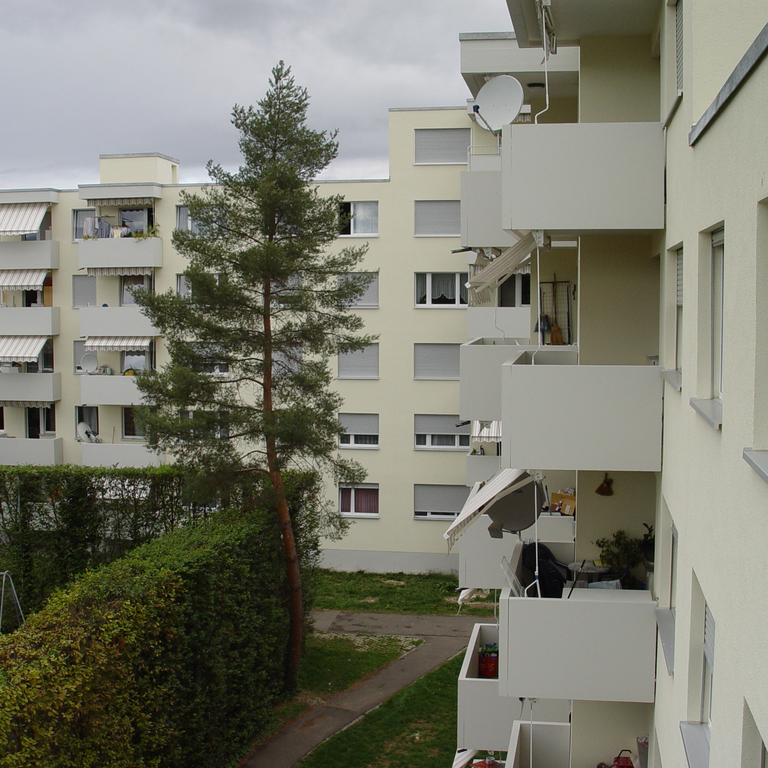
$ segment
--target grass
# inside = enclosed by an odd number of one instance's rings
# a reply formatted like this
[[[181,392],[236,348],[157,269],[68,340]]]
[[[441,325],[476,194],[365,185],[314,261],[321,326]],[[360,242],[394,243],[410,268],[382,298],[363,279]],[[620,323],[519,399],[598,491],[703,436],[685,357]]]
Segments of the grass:
[[[436,573],[423,574],[348,572],[320,570],[317,575],[315,608],[327,610],[360,611],[397,613],[456,615],[458,609],[456,588],[459,584],[455,576]],[[484,600],[476,599],[461,608],[461,615],[480,616],[493,616],[492,596]]]
[[[457,682],[462,659],[459,655],[401,691],[379,707],[370,712],[355,725],[337,734],[319,746],[298,764],[298,768],[396,768],[444,768],[452,763],[456,747]]]

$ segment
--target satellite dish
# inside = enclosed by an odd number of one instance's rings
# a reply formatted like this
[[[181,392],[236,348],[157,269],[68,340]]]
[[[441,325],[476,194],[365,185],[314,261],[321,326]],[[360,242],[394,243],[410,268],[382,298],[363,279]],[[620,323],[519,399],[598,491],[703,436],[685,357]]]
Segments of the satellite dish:
[[[89,426],[86,422],[80,422],[77,426],[77,432],[79,439],[83,442],[96,443],[101,442],[100,438],[92,432]]]
[[[517,79],[509,75],[499,75],[486,82],[479,91],[475,100],[474,110],[486,128],[496,133],[505,125],[511,123],[519,114],[523,105],[524,95],[523,87]]]
[[[98,367],[98,360],[97,355],[93,352],[87,352],[81,357],[80,366],[86,373],[94,373]]]

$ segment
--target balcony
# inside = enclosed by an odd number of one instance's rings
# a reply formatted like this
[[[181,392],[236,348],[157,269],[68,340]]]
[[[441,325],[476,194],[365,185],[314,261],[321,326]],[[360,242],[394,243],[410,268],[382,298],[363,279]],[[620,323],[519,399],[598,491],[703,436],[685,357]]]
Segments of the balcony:
[[[4,336],[43,336],[48,337],[58,335],[60,331],[60,307],[0,307],[0,327]]]
[[[44,241],[28,241],[0,242],[0,270],[42,269],[46,270],[57,269],[59,265],[59,241],[42,240]]]
[[[481,482],[487,480],[502,468],[500,456],[487,454],[483,455],[471,454],[467,454],[466,459],[466,467],[465,484],[471,488],[476,482]]]
[[[40,465],[44,466],[59,465],[63,464],[63,438],[43,438],[37,439],[5,437],[0,439],[0,464],[16,466],[25,465]]]
[[[0,373],[0,401],[8,402],[31,403],[39,402],[48,403],[59,401],[61,397],[61,373],[13,373],[9,371],[18,371],[17,368],[4,369]]]
[[[94,467],[147,467],[160,465],[160,457],[148,449],[144,443],[117,443],[113,444],[101,443],[81,443],[82,453],[82,465]]]
[[[518,356],[523,351],[534,351],[537,347],[525,346],[514,339],[479,338],[460,346],[460,413],[462,419],[485,420],[502,420],[502,410],[501,366],[509,360]],[[549,346],[537,351],[535,359],[537,364],[546,364],[575,365],[577,361],[577,350],[571,346],[555,347]],[[506,466],[536,466],[528,463],[516,465],[506,462]],[[527,343],[526,337],[522,342]]]
[[[575,124],[514,124],[503,127],[501,225],[506,230],[545,230],[549,232],[588,232],[660,230],[664,225],[664,154],[663,131],[660,123],[579,123]],[[529,183],[520,184],[520,179],[528,179]]]
[[[89,405],[117,405],[126,406],[140,404],[141,396],[137,387],[135,376],[113,375],[94,375],[82,374],[80,378],[80,402]]]
[[[517,239],[502,227],[501,205],[502,185],[501,158],[496,147],[478,146],[470,148],[468,170],[461,173],[461,244],[472,248],[485,247],[510,247]]]
[[[507,466],[606,471],[659,471],[661,466],[662,399],[662,380],[657,366],[610,366],[558,365],[555,356],[538,353],[534,357],[530,350],[519,350],[515,357],[502,365],[501,395],[503,431],[503,453]]]
[[[537,719],[532,723],[528,721],[516,720],[513,725],[510,739],[507,748],[506,768],[570,768],[570,750],[571,728],[570,723],[541,721]]]
[[[119,238],[107,237],[80,241],[78,245],[79,269],[90,268],[107,269],[131,267],[140,268],[162,268],[162,239],[157,237],[138,238],[132,237]]]
[[[80,329],[80,336],[97,336],[101,337],[120,336],[154,337],[158,335],[158,331],[154,327],[138,306],[130,305],[118,307],[84,307],[79,309]]]
[[[466,311],[468,339],[485,338],[489,339],[518,338],[529,342],[531,331],[531,306],[511,307],[485,307],[469,306]]]
[[[504,589],[500,603],[500,650],[499,673],[500,693],[505,696],[612,702],[654,702],[656,636],[655,603],[648,591],[597,589],[574,589],[569,598],[555,599],[510,596],[510,589]]]

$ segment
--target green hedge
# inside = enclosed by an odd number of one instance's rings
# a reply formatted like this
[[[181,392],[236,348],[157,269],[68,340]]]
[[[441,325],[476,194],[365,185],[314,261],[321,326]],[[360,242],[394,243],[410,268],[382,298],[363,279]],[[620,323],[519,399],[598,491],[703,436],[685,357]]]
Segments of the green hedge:
[[[224,768],[235,764],[262,727],[282,689],[284,655],[288,628],[285,581],[279,536],[272,514],[217,513],[200,525],[179,530],[133,551],[126,557],[78,578],[68,590],[57,592],[42,609],[14,634],[0,637],[0,767],[42,766],[46,768]]]

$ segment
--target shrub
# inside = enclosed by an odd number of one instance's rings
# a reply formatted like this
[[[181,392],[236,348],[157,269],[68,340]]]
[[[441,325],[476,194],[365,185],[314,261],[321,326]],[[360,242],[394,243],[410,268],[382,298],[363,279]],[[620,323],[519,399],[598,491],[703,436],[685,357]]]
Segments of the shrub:
[[[233,764],[260,731],[282,689],[284,655],[287,637],[286,589],[278,529],[270,513],[234,514],[217,512],[207,522],[179,530],[133,551],[127,557],[79,577],[68,590],[58,592],[19,631],[0,638],[0,767],[11,768],[34,765],[49,768],[183,768],[221,768]]]

